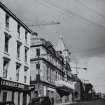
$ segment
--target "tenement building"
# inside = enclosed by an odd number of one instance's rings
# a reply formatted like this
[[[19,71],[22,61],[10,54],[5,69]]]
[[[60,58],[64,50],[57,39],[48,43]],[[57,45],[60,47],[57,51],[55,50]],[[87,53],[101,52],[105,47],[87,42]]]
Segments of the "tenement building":
[[[73,75],[71,73],[71,69],[69,64],[70,56],[69,57],[70,53],[67,49],[64,48],[63,42],[62,44],[61,41],[62,39],[60,38],[59,44],[61,43],[61,45],[59,50],[59,45],[57,45],[57,51],[54,47],[51,42],[46,40],[42,38],[39,38],[37,35],[33,34],[31,40],[31,66],[30,64],[31,70],[31,86],[32,84],[35,88],[34,92],[32,93],[32,97],[44,96],[48,96],[54,99],[54,102],[57,103],[68,101],[70,101],[72,99],[72,95],[73,83]],[[65,88],[61,88],[63,84],[64,87],[65,85]]]
[[[30,38],[31,30],[18,18],[4,5],[0,2],[0,103],[7,102],[14,102],[15,105],[28,105],[28,103],[30,99],[30,93],[29,89],[30,81]]]

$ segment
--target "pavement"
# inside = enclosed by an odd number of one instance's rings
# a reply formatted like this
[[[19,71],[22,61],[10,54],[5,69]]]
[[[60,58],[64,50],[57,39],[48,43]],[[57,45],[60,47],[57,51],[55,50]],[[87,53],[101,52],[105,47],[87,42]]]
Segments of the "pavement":
[[[69,101],[68,103],[66,103],[54,104],[55,105],[71,105]]]

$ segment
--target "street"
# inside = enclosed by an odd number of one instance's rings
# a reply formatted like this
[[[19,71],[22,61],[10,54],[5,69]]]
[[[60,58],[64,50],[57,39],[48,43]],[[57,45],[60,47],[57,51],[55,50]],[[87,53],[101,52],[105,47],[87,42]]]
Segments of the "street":
[[[61,105],[105,105],[105,100],[97,100],[93,101],[83,102],[81,102],[71,104],[67,103],[63,104],[58,104]]]

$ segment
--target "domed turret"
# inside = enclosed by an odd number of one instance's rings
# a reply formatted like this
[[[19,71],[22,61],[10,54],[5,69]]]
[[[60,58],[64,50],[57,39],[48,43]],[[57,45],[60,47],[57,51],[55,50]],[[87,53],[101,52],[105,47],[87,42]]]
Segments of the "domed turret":
[[[70,57],[71,53],[70,52],[66,46],[65,44],[62,36],[59,36],[57,44],[55,50],[56,48],[56,51],[60,52],[60,54],[65,58],[63,59],[67,62],[70,62]]]

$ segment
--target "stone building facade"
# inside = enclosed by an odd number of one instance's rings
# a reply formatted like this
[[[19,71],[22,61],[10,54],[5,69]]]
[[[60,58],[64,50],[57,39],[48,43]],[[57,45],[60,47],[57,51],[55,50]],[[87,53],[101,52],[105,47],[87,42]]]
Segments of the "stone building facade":
[[[72,99],[72,94],[66,95],[61,98],[61,95],[64,95],[66,93],[68,93],[67,88],[61,89],[61,93],[60,95],[60,91],[57,91],[57,86],[55,84],[56,81],[63,81],[68,82],[68,83],[73,85],[73,74],[71,73],[71,69],[69,63],[69,58],[68,58],[70,54],[64,47],[64,44],[63,47],[63,51],[61,46],[59,51],[55,49],[51,42],[44,39],[37,36],[33,35],[31,39],[31,66],[30,64],[31,70],[31,85],[35,86],[35,89],[33,95],[32,93],[32,97],[43,96],[48,96],[52,98],[54,98],[55,103],[65,102],[67,101],[71,101]]]
[[[29,89],[30,81],[30,42],[31,30],[18,18],[4,5],[0,2],[0,102],[14,102],[15,104],[16,105],[28,105],[28,103],[30,99]]]

